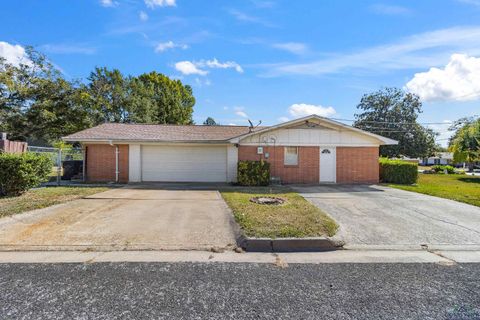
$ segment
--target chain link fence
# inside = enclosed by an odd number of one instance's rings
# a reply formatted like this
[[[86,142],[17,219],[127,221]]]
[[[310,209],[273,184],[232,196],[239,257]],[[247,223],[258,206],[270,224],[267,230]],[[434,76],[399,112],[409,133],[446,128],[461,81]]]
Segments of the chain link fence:
[[[58,185],[67,184],[71,184],[77,182],[84,182],[84,151],[80,148],[67,148],[63,149],[51,147],[28,146],[28,152],[40,153],[46,155],[51,159],[53,164],[50,178],[47,184],[54,184]]]

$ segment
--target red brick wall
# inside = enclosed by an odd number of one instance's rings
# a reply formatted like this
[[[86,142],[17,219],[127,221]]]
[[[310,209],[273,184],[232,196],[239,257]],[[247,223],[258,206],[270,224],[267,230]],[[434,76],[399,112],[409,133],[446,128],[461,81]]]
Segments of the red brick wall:
[[[379,183],[379,165],[378,161],[379,157],[379,147],[336,147],[337,169],[337,183]]]
[[[318,183],[319,179],[319,147],[298,147],[298,166],[288,166],[284,165],[284,146],[268,147],[264,147],[264,155],[258,155],[256,146],[239,146],[238,155],[238,160],[259,160],[263,159],[271,164],[271,176],[280,177],[283,183]],[[270,155],[269,159],[265,159],[264,156],[267,151]]]
[[[100,181],[109,182],[115,182],[115,146],[111,146],[107,144],[89,144],[85,146],[86,148],[86,180],[94,182]],[[118,145],[119,149],[119,182],[128,183],[128,145]]]

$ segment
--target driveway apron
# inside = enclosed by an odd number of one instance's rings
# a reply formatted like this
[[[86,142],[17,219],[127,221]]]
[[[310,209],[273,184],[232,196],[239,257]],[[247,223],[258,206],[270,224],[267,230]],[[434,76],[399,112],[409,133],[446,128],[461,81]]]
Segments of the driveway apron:
[[[404,248],[446,247],[476,248],[480,247],[480,208],[451,200],[375,185],[370,186],[362,185],[322,185],[318,186],[297,186],[293,188],[312,203],[331,216],[340,224],[339,236],[346,242],[346,248],[357,248],[374,246],[387,248],[391,247]]]
[[[0,220],[0,248],[4,250],[178,250],[208,250],[214,247],[226,248],[235,245],[236,233],[233,217],[218,191],[197,187],[193,189],[186,186],[172,188],[167,185],[133,185],[96,194],[89,197],[64,204],[13,216]]]

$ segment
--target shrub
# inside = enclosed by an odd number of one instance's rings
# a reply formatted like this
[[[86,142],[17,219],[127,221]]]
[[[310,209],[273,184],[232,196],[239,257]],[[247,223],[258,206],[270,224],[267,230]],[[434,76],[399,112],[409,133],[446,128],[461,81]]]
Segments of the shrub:
[[[455,172],[455,170],[453,166],[447,165],[434,165],[433,167],[432,165],[432,170],[436,172],[437,173],[444,173],[445,171],[446,170],[448,174],[454,174]]]
[[[37,186],[41,183],[47,180],[52,168],[52,162],[47,156],[30,153],[17,154],[5,153],[0,153],[0,196],[12,196],[19,195],[31,188]]]
[[[380,158],[380,178],[382,182],[390,183],[405,184],[413,184],[417,182],[418,176],[418,166],[417,164],[399,160],[391,160],[384,158]]]
[[[269,185],[270,181],[270,165],[268,162],[260,161],[238,161],[238,175],[237,179],[239,184],[245,186],[265,186]]]

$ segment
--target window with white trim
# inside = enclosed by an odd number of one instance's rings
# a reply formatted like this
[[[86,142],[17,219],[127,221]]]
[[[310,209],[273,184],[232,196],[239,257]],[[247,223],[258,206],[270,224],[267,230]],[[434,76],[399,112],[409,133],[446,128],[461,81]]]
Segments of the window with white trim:
[[[285,147],[284,165],[298,165],[298,147]]]

